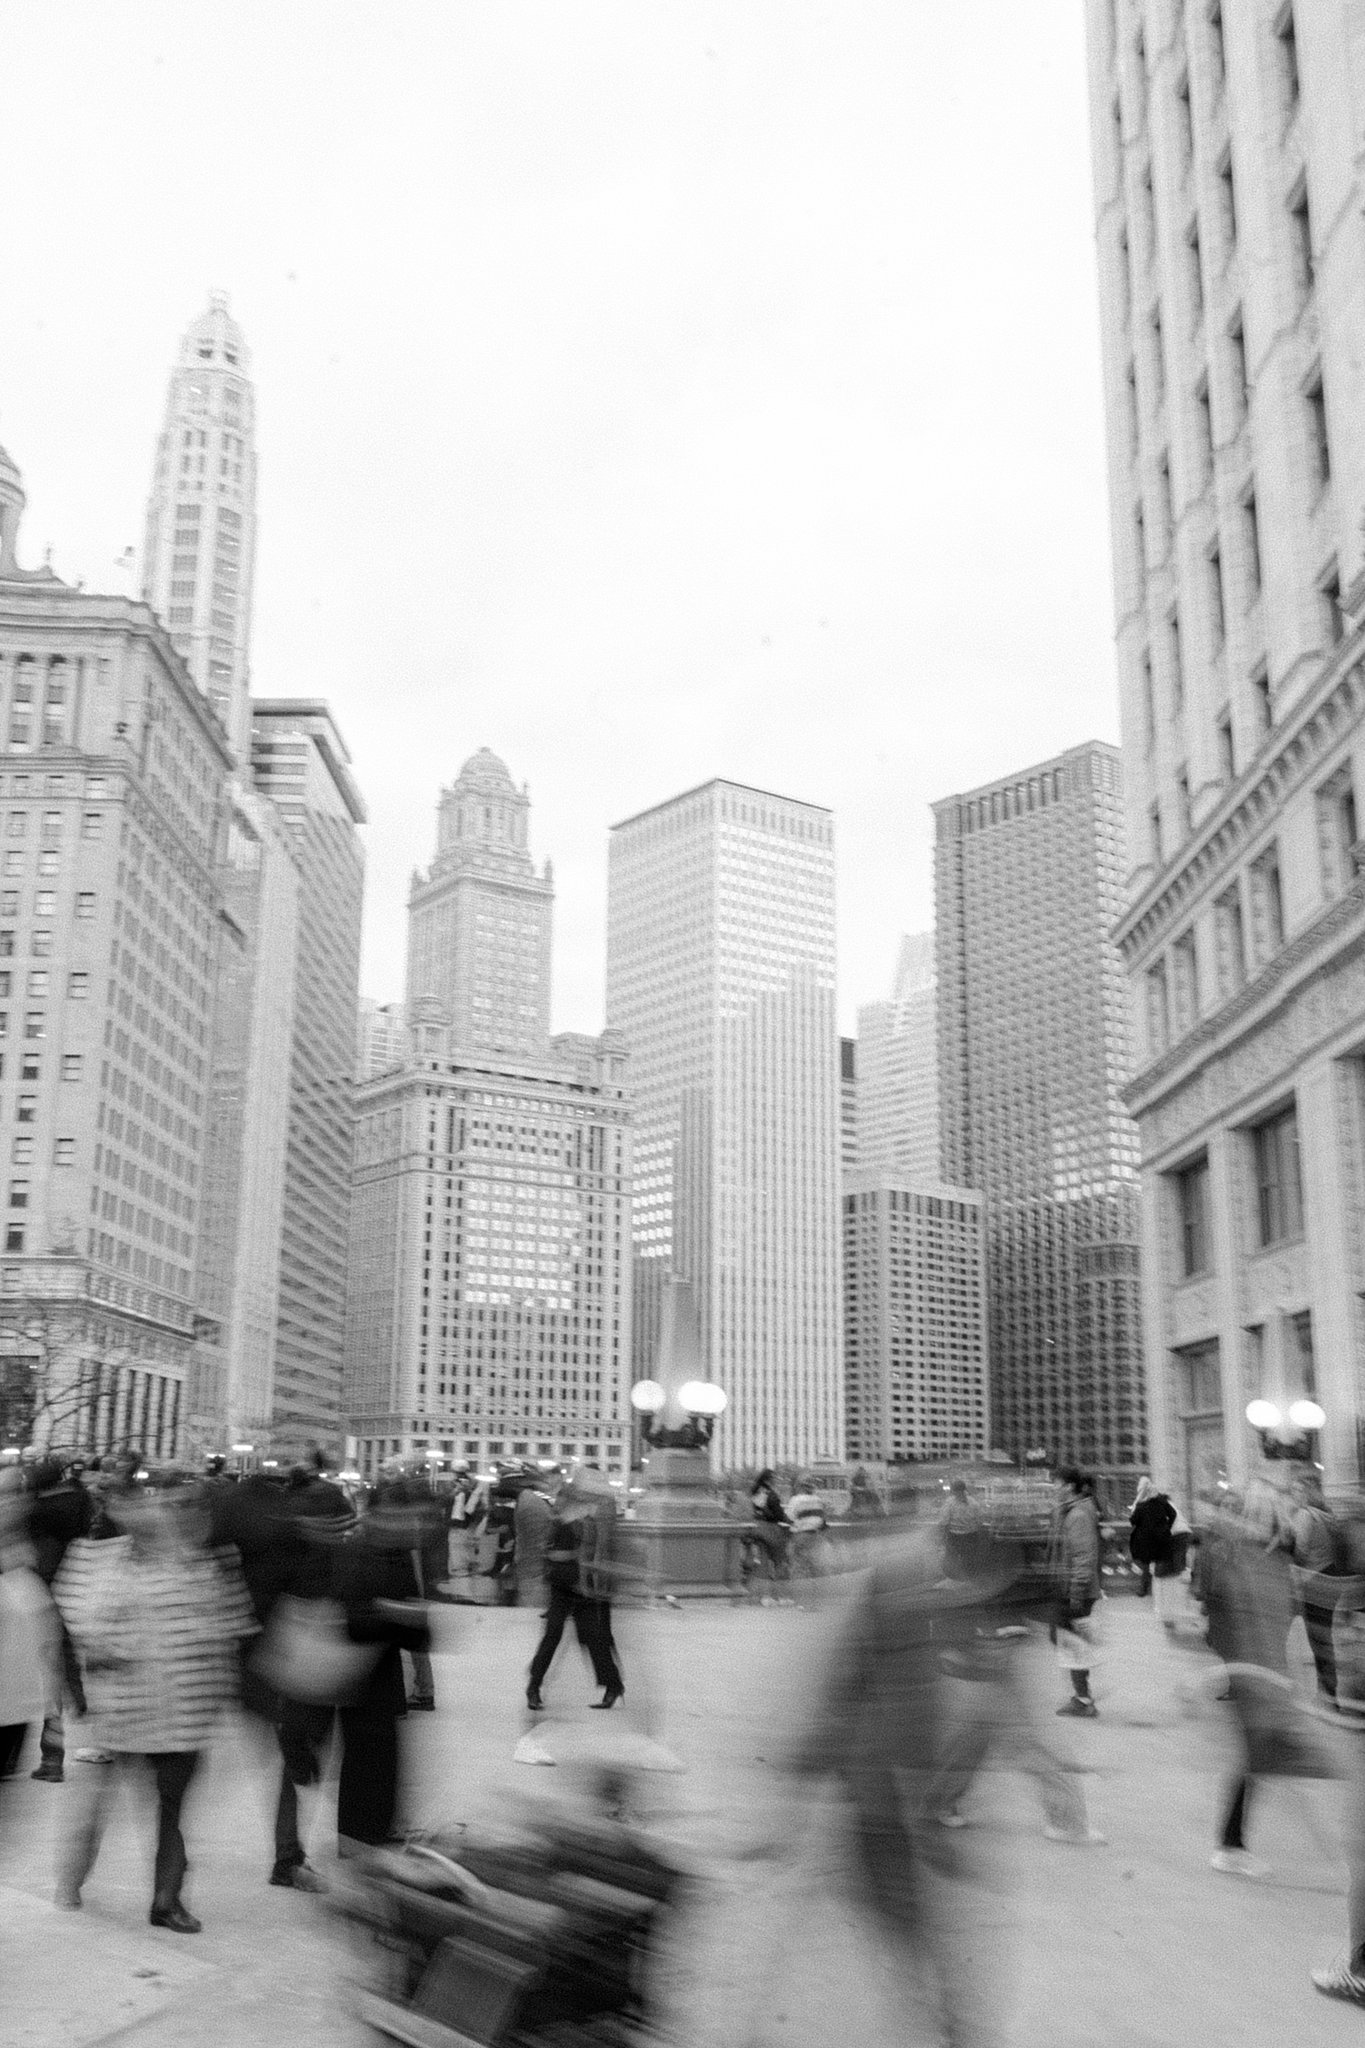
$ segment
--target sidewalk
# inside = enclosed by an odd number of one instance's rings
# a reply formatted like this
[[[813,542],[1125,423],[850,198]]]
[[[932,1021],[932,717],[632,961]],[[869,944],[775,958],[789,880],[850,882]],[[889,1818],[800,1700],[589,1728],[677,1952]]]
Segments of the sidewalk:
[[[1145,1602],[1108,1602],[1098,1722],[1052,1721],[1065,1686],[1041,1644],[1032,1659],[1047,1728],[1085,1770],[1092,1818],[1110,1845],[1084,1851],[1045,1842],[1033,1788],[1007,1772],[986,1771],[967,1803],[977,1825],[950,1839],[978,1880],[961,1894],[972,1910],[977,1970],[994,1986],[1009,2048],[1309,2048],[1365,2039],[1365,2014],[1321,1999],[1306,1976],[1342,1939],[1344,1871],[1333,1849],[1339,1784],[1270,1783],[1252,1814],[1251,1840],[1276,1870],[1262,1885],[1222,1877],[1208,1868],[1226,1754],[1216,1707],[1192,1715],[1181,1703],[1207,1653],[1169,1644]],[[795,2048],[858,2036],[859,2048],[904,2048],[905,2018],[879,1989],[880,1963],[828,1881],[829,1846],[821,1814],[792,1808],[779,1765],[781,1741],[820,1653],[824,1617],[804,1610],[707,1605],[620,1614],[628,1700],[610,1716],[586,1711],[594,1692],[577,1652],[567,1648],[551,1676],[539,1737],[558,1768],[518,1765],[512,1754],[529,1723],[520,1706],[537,1617],[524,1611],[451,1607],[438,1611],[437,1713],[409,1721],[413,1823],[504,1827],[521,1803],[564,1795],[594,1755],[682,1764],[639,1777],[649,1821],[699,1873],[696,1902],[675,1946],[669,1978],[679,2048]],[[116,2040],[133,2048],[358,2047],[369,2038],[347,2010],[343,1932],[315,1899],[267,1887],[273,1778],[260,1768],[246,1729],[228,1730],[188,1811],[189,1898],[206,1931],[192,1940],[147,1927],[149,1845],[125,1812],[116,1819],[78,1915],[50,1907],[51,1836],[71,1787],[12,1784],[0,1845],[0,2039],[6,2048],[90,2048]],[[317,1862],[332,1868],[326,1827],[318,1829]],[[761,2005],[767,2020],[756,2038],[749,2023]],[[773,1853],[784,1834],[799,1853]]]

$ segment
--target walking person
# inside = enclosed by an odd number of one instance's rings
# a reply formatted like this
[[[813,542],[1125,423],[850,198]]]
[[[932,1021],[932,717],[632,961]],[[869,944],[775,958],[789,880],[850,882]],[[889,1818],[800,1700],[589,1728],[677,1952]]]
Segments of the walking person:
[[[1059,1662],[1070,1675],[1071,1696],[1057,1713],[1081,1718],[1095,1718],[1099,1712],[1089,1686],[1095,1651],[1095,1629],[1091,1617],[1101,1594],[1100,1561],[1100,1521],[1091,1478],[1071,1466],[1059,1474],[1062,1496],[1054,1549],[1060,1583],[1059,1605],[1054,1631]]]
[[[545,1709],[542,1688],[567,1624],[571,1618],[580,1644],[590,1658],[596,1683],[603,1688],[603,1698],[593,1705],[608,1711],[624,1696],[624,1685],[616,1655],[611,1625],[613,1503],[608,1482],[591,1468],[578,1468],[557,1496],[544,1558],[548,1597],[544,1630],[528,1671],[527,1705],[533,1712]]]
[[[32,1472],[28,1530],[38,1577],[50,1589],[71,1543],[89,1534],[94,1517],[94,1506],[76,1474],[64,1467],[58,1458],[41,1459]],[[78,1719],[85,1716],[86,1704],[79,1662],[68,1631],[60,1625],[48,1641],[45,1708],[40,1737],[40,1763],[30,1776],[39,1781],[62,1783],[65,1760],[65,1708],[69,1705]]]
[[[765,1554],[770,1578],[776,1583],[785,1582],[790,1576],[790,1549],[791,1527],[788,1516],[776,1488],[773,1470],[766,1468],[758,1474],[750,1493],[750,1508],[754,1521],[754,1533]]]
[[[380,1494],[366,1518],[336,1553],[334,1590],[344,1609],[349,1640],[373,1651],[373,1663],[339,1711],[342,1757],[338,1793],[337,1828],[343,1855],[359,1846],[380,1846],[393,1836],[402,1787],[399,1723],[408,1712],[401,1653],[425,1652],[430,1644],[426,1614],[420,1599],[413,1555],[413,1523],[407,1505]]]
[[[1152,1590],[1154,1567],[1160,1563],[1169,1563],[1172,1551],[1171,1532],[1176,1520],[1176,1509],[1166,1494],[1155,1487],[1150,1477],[1143,1475],[1129,1510],[1130,1534],[1129,1545],[1131,1557],[1140,1569],[1139,1597],[1150,1597]]]
[[[178,1474],[167,1474],[151,1486],[128,1488],[110,1496],[107,1509],[119,1532],[111,1540],[80,1539],[71,1545],[54,1586],[57,1605],[83,1660],[91,1715],[111,1762],[92,1766],[61,1854],[56,1904],[70,1910],[81,1907],[83,1887],[95,1863],[118,1781],[125,1776],[151,1779],[159,1809],[150,1924],[181,1934],[198,1934],[202,1924],[186,1907],[182,1894],[187,1865],[181,1811],[221,1709],[237,1693],[238,1641],[257,1627],[233,1551],[207,1548],[208,1518],[193,1488]]]
[[[1340,1587],[1334,1580],[1337,1551],[1334,1518],[1323,1494],[1320,1478],[1314,1469],[1304,1467],[1294,1473],[1290,1486],[1290,1510],[1277,1541],[1290,1558],[1297,1608],[1303,1619],[1321,1697],[1332,1706],[1336,1705],[1337,1679],[1333,1634],[1336,1605]]]
[[[547,1595],[545,1559],[553,1516],[548,1489],[542,1475],[537,1474],[520,1489],[515,1506],[514,1564],[517,1605],[543,1610]]]

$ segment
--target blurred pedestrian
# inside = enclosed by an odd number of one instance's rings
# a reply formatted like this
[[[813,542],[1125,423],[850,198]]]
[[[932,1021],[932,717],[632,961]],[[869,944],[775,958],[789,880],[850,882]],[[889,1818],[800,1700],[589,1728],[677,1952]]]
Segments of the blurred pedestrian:
[[[401,1652],[426,1653],[430,1641],[425,1607],[420,1600],[413,1554],[414,1523],[407,1505],[381,1489],[366,1517],[337,1553],[334,1585],[345,1614],[348,1639],[373,1651],[373,1662],[338,1714],[343,1747],[338,1793],[337,1835],[344,1854],[361,1845],[380,1845],[393,1836],[400,1798],[402,1757],[397,1726],[408,1711]]]
[[[829,1568],[831,1546],[828,1531],[828,1517],[824,1497],[817,1491],[810,1475],[801,1475],[797,1479],[794,1491],[786,1504],[785,1511],[791,1526],[791,1559],[793,1572],[801,1572],[810,1577],[819,1576]]]
[[[548,1594],[545,1560],[553,1517],[548,1484],[544,1475],[537,1473],[529,1478],[518,1494],[515,1507],[515,1561],[517,1605],[543,1610]]]
[[[27,1527],[28,1502],[21,1473],[14,1469],[0,1472],[0,1781],[17,1775],[29,1727],[43,1713],[53,1641],[59,1626],[47,1589],[38,1573]]]
[[[61,1855],[57,1904],[75,1910],[98,1853],[117,1782],[124,1776],[151,1777],[159,1810],[150,1924],[179,1933],[196,1934],[202,1927],[181,1896],[187,1863],[181,1824],[182,1806],[221,1710],[237,1690],[238,1640],[256,1629],[234,1552],[207,1548],[208,1514],[181,1475],[167,1474],[153,1486],[121,1489],[109,1497],[108,1511],[119,1533],[106,1542],[80,1538],[70,1546],[54,1586],[56,1601],[83,1661],[92,1720],[112,1761],[90,1767]]]
[[[1340,1588],[1335,1581],[1337,1550],[1335,1519],[1325,1499],[1318,1473],[1308,1466],[1296,1469],[1290,1483],[1290,1507],[1277,1541],[1290,1557],[1297,1608],[1303,1619],[1320,1693],[1327,1703],[1336,1706],[1337,1681],[1333,1634],[1336,1604]]]
[[[1150,1477],[1143,1474],[1129,1510],[1130,1533],[1129,1546],[1132,1559],[1140,1568],[1139,1598],[1151,1595],[1154,1565],[1169,1562],[1171,1554],[1171,1531],[1176,1519],[1175,1507],[1166,1494],[1155,1487]]]
[[[72,1542],[89,1534],[94,1517],[94,1506],[79,1478],[56,1457],[45,1457],[34,1466],[30,1481],[32,1493],[28,1525],[38,1575],[49,1589]],[[61,1625],[49,1638],[45,1708],[40,1738],[40,1763],[30,1775],[37,1780],[56,1783],[63,1782],[65,1757],[64,1709],[69,1706],[77,1717],[85,1717],[86,1703],[78,1659],[68,1631]]]
[[[790,1522],[776,1487],[774,1471],[766,1468],[758,1473],[750,1492],[750,1509],[753,1519],[755,1537],[765,1555],[769,1576],[774,1583],[786,1582],[790,1575]]]
[[[1058,1607],[1054,1632],[1059,1663],[1069,1674],[1072,1692],[1058,1714],[1094,1719],[1099,1711],[1089,1688],[1096,1647],[1096,1631],[1092,1617],[1102,1591],[1100,1572],[1100,1521],[1091,1478],[1071,1466],[1060,1472],[1061,1505],[1053,1544],[1059,1582]]]
[[[624,1695],[624,1684],[616,1656],[611,1623],[614,1560],[612,1537],[615,1510],[608,1481],[593,1468],[579,1467],[562,1486],[555,1501],[545,1554],[548,1601],[543,1632],[528,1672],[527,1705],[534,1712],[545,1708],[542,1688],[568,1621],[572,1618],[581,1647],[588,1653],[597,1684],[603,1688],[603,1698],[593,1706],[609,1711]]]

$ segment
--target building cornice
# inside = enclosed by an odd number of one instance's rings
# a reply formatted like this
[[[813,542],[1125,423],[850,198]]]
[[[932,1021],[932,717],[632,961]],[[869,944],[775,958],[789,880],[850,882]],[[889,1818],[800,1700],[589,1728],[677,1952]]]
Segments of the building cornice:
[[[1219,805],[1182,847],[1177,860],[1165,866],[1114,926],[1112,935],[1128,971],[1163,940],[1170,928],[1188,915],[1202,895],[1279,815],[1288,799],[1320,769],[1323,759],[1365,711],[1365,627],[1352,629],[1326,666],[1318,684],[1278,731],[1272,752],[1264,753],[1228,789]]]

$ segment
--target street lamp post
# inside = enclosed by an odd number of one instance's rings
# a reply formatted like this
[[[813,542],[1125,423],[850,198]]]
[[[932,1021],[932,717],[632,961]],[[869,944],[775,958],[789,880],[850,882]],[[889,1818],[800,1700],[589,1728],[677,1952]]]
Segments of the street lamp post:
[[[1286,1415],[1277,1403],[1266,1399],[1253,1399],[1245,1409],[1247,1423],[1258,1433],[1263,1457],[1269,1460],[1294,1460],[1302,1462],[1315,1462],[1315,1438],[1326,1423],[1325,1411],[1313,1400],[1304,1398],[1291,1402]]]

